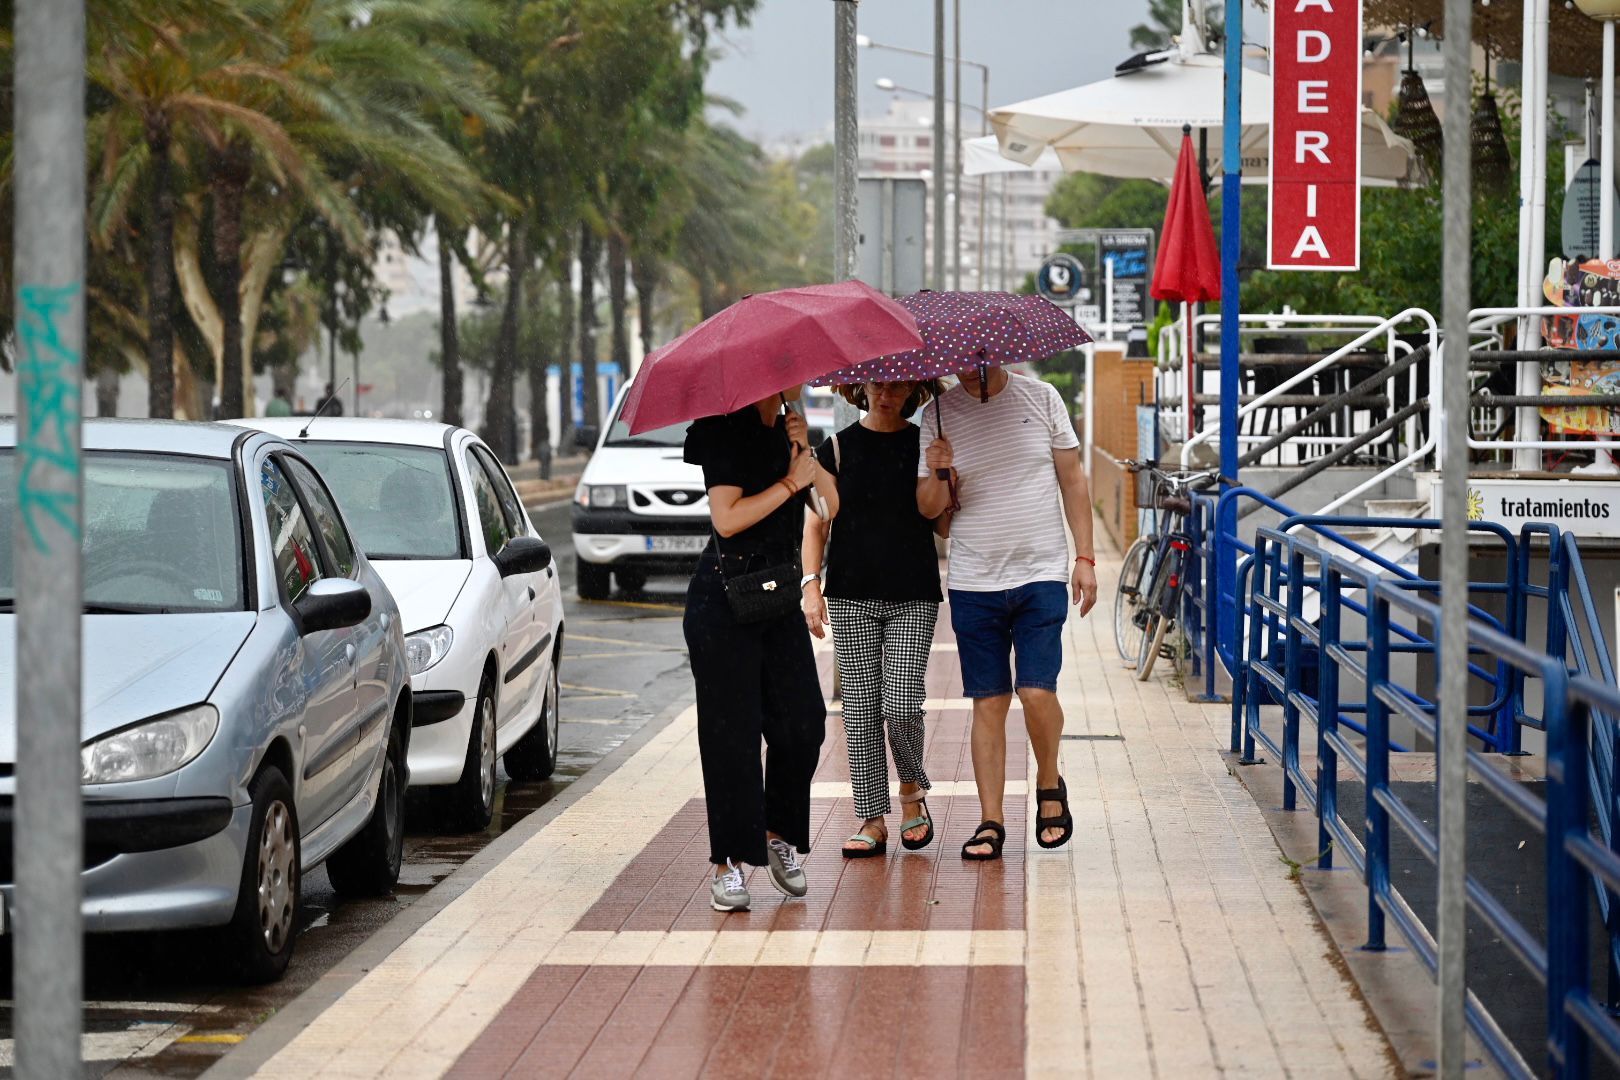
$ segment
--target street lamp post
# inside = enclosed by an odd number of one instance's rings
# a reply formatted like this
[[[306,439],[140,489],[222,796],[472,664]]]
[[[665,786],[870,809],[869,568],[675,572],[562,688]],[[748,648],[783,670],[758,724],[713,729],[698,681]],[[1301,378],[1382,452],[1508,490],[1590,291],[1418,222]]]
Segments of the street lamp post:
[[[946,129],[945,36],[945,0],[935,0],[934,77],[933,171],[934,175],[934,289],[943,291],[945,287],[945,243],[947,232],[945,208],[946,200],[944,133]]]

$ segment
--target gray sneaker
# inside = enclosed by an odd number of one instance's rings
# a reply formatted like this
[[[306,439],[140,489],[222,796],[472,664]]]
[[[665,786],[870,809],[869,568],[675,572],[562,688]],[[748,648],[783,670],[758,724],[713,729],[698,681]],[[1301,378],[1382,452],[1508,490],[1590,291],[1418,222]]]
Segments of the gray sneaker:
[[[728,859],[725,872],[711,877],[711,905],[714,910],[722,912],[747,911],[751,903],[751,897],[745,887],[742,870]]]
[[[768,871],[771,882],[778,891],[789,897],[802,898],[807,894],[807,882],[805,874],[798,861],[797,853],[793,846],[779,839],[770,839],[768,843]]]

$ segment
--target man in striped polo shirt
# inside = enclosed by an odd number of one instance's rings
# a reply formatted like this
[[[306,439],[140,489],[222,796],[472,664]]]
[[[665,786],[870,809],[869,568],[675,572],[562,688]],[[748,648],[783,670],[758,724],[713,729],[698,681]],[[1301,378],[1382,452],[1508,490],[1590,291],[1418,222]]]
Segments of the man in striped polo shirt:
[[[951,507],[953,483],[958,506],[951,518],[948,578],[950,610],[966,694],[973,702],[972,754],[983,822],[963,848],[964,859],[997,859],[1005,838],[1003,804],[1006,767],[1006,721],[1014,691],[1023,704],[1028,734],[1037,760],[1037,842],[1044,848],[1065,844],[1074,831],[1058,761],[1064,715],[1055,690],[1062,659],[1062,631],[1071,601],[1085,616],[1097,601],[1090,494],[1070,417],[1057,390],[1046,382],[990,367],[983,382],[977,368],[960,373],[959,383],[922,415],[922,443],[928,448],[919,464],[918,507],[925,516],[934,518]],[[1070,558],[1065,521],[1077,555]],[[940,469],[951,470],[951,482],[937,478]]]

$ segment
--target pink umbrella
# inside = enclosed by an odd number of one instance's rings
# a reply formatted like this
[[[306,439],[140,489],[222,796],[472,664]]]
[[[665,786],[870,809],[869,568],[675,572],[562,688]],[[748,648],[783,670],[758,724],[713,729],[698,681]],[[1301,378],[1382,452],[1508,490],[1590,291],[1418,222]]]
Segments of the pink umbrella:
[[[912,313],[860,281],[848,281],[749,295],[647,356],[633,381],[622,413],[632,435],[704,416],[724,414],[819,378],[830,370],[851,366],[878,356],[918,347],[923,341]]]

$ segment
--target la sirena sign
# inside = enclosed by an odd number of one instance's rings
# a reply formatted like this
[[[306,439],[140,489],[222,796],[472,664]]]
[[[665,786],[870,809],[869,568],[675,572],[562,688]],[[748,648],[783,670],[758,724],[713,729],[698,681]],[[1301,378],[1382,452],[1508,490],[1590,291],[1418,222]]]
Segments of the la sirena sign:
[[[1363,33],[1361,0],[1275,0],[1271,3],[1273,104],[1268,203],[1268,266],[1274,269],[1351,271],[1359,268],[1361,63]]]

